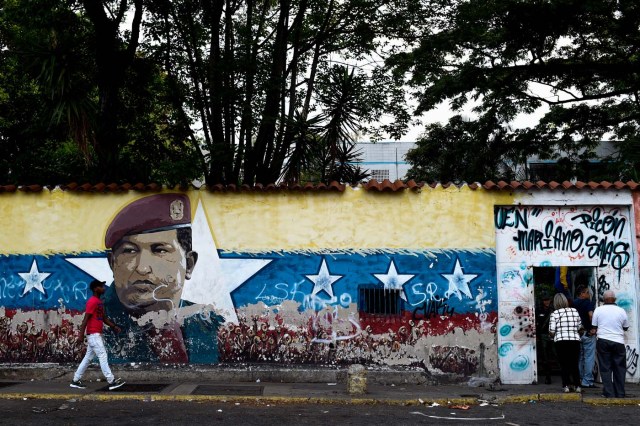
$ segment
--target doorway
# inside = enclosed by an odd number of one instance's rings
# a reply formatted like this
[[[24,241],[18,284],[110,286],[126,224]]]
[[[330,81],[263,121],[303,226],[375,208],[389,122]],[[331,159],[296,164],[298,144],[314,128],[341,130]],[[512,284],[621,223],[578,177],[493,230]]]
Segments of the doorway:
[[[548,334],[548,325],[549,317],[553,309],[553,299],[556,293],[563,293],[571,303],[578,287],[585,286],[589,288],[592,300],[596,300],[597,290],[597,267],[587,266],[574,267],[570,266],[559,266],[557,267],[533,267],[536,338],[537,375],[539,382],[548,384],[560,382],[560,368],[553,340]]]

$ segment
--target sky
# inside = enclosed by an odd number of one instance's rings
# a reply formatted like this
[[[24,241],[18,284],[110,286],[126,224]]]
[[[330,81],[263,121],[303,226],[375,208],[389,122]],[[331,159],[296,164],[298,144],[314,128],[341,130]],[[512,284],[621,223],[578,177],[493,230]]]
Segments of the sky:
[[[427,125],[435,123],[446,124],[451,117],[458,114],[450,109],[448,103],[442,103],[437,108],[426,113],[419,117],[415,117],[416,121],[420,121],[420,124],[410,126],[408,132],[399,140],[409,142],[416,141],[422,134]],[[513,121],[509,123],[512,128],[526,128],[535,125],[540,119],[549,109],[547,106],[539,108],[534,114],[519,114]],[[470,104],[461,114],[467,117],[472,118],[476,115],[471,111],[472,107]],[[359,139],[363,142],[367,141],[370,136],[362,135]],[[390,138],[384,140],[391,140]]]

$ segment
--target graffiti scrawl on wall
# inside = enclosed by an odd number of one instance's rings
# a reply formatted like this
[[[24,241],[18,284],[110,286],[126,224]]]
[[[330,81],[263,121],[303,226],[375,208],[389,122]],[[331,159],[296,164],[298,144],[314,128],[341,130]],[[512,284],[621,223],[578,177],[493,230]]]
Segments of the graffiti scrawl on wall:
[[[531,208],[500,207],[496,208],[496,229],[514,228],[518,231],[513,237],[515,244],[514,250],[519,253],[532,252],[556,252],[567,253],[570,260],[585,260],[597,261],[598,267],[610,267],[619,272],[628,265],[631,259],[631,247],[628,236],[629,226],[628,216],[623,216],[618,208],[608,209],[597,207],[587,210],[570,209],[569,212],[553,211],[548,217],[540,217],[545,211],[541,208],[535,207]],[[542,227],[538,229],[529,227],[529,222],[540,218]]]
[[[335,252],[328,254],[292,253],[263,253],[259,255],[271,258],[271,263],[232,293],[240,324],[229,324],[221,335],[221,357],[226,361],[329,362],[379,362],[405,359],[419,364],[421,352],[415,348],[419,341],[426,344],[429,336],[443,336],[457,329],[490,334],[495,331],[497,303],[492,267],[496,259],[491,251],[381,251],[357,254]],[[398,297],[391,316],[359,303],[363,290],[380,290],[381,303],[388,302],[393,291]]]
[[[630,302],[635,299],[635,280],[633,276],[633,247],[631,243],[631,225],[629,208],[616,206],[554,207],[528,206],[497,206],[494,211],[494,223],[497,235],[498,295],[500,301],[498,325],[499,354],[501,373],[504,381],[508,383],[528,383],[536,380],[535,355],[534,286],[533,267],[588,266],[597,270],[597,293],[601,294],[608,289],[616,291],[619,305],[627,310],[630,318],[636,315],[634,304]],[[635,352],[635,338],[631,338],[629,343]],[[634,337],[635,327],[634,323],[629,335]],[[632,375],[636,372],[629,369],[628,373]]]
[[[508,192],[439,187],[390,197],[350,187],[338,194],[280,192],[276,195],[251,192],[211,193],[206,191],[100,194],[75,194],[57,189],[39,194],[2,194],[4,218],[14,225],[0,235],[0,362],[77,362],[85,349],[76,339],[88,293],[88,283],[95,279],[107,282],[105,305],[109,315],[125,329],[117,337],[106,330],[105,338],[112,362],[190,363],[253,362],[346,364],[355,362],[423,367],[430,372],[462,377],[477,374],[500,375],[503,382],[535,381],[534,266],[582,266],[594,268],[595,290],[612,289],[628,313],[634,336],[636,328],[635,251],[631,234],[630,196],[619,197],[616,203],[563,202],[561,207],[535,203],[535,196],[520,207],[516,195]],[[627,340],[628,375],[637,376],[637,340]],[[395,221],[382,220],[379,211],[394,212]]]
[[[315,247],[283,248],[277,240],[286,241],[291,235],[282,233],[262,246],[271,250],[244,250],[236,244],[220,242],[228,218],[211,214],[212,207],[199,194],[163,193],[112,201],[104,208],[94,208],[89,205],[104,198],[94,197],[75,207],[93,225],[87,234],[98,235],[99,243],[88,243],[79,237],[77,250],[72,241],[65,250],[44,250],[43,254],[10,249],[0,260],[0,360],[22,362],[76,362],[85,348],[75,340],[88,294],[88,283],[95,278],[106,282],[105,307],[110,317],[124,329],[119,335],[104,332],[111,362],[215,363],[220,362],[344,363],[356,362],[423,366],[435,372],[467,376],[479,370],[479,348],[494,346],[497,317],[497,299],[494,249],[481,246],[471,247],[418,248],[390,239],[392,248],[367,246],[367,241],[357,241],[339,248],[314,240]],[[488,354],[482,368],[496,375],[497,357]],[[244,204],[230,215],[242,214]],[[57,232],[53,228],[42,231],[44,235]],[[278,211],[283,207],[272,201]]]

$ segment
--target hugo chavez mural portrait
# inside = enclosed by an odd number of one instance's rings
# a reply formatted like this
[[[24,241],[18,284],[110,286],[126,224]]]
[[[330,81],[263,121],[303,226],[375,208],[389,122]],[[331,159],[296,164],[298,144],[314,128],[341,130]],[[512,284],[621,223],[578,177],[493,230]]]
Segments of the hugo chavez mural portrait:
[[[115,362],[132,362],[209,363],[217,362],[217,331],[222,318],[210,310],[181,299],[185,281],[190,278],[198,260],[198,254],[192,248],[191,207],[189,198],[183,194],[164,193],[145,197],[132,202],[119,211],[108,227],[105,236],[105,245],[108,250],[108,262],[113,274],[114,282],[105,295],[105,307],[110,316],[123,330],[119,335],[109,335],[110,358]]]

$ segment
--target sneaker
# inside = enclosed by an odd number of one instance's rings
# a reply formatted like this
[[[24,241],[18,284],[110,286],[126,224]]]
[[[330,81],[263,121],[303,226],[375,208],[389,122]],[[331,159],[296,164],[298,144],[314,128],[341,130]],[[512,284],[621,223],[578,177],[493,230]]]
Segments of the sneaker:
[[[118,388],[124,385],[125,383],[122,379],[118,378],[117,378],[110,382],[109,385],[109,390],[113,390]]]
[[[86,389],[87,386],[82,382],[79,380],[75,381],[75,380],[70,383],[70,387],[75,388],[82,389]]]
[[[564,394],[565,393],[569,393],[570,391],[569,387],[567,386],[566,385],[563,389]]]
[[[578,385],[575,389],[575,392],[578,393],[582,393],[582,388],[579,386]]]

